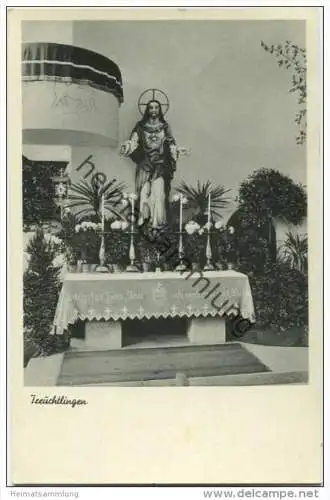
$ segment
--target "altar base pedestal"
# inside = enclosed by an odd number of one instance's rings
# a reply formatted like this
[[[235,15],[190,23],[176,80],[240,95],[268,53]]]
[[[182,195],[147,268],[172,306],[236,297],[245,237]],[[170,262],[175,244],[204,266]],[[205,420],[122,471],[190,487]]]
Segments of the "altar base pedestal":
[[[190,342],[196,344],[222,344],[226,342],[226,323],[225,318],[219,317],[213,318],[215,317],[202,317],[200,318],[192,318],[189,322],[187,334]]]
[[[85,327],[85,348],[98,350],[97,349],[109,350],[120,349],[122,346],[122,326],[120,321],[87,321]]]

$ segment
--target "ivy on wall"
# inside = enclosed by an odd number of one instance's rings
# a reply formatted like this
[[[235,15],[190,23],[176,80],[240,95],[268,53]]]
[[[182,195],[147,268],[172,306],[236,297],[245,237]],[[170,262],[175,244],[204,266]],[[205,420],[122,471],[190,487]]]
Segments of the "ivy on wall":
[[[23,202],[23,223],[25,227],[34,224],[38,224],[59,218],[60,211],[55,202],[55,196],[54,185],[52,177],[60,174],[60,170],[66,168],[67,162],[33,161],[23,156],[22,158]]]

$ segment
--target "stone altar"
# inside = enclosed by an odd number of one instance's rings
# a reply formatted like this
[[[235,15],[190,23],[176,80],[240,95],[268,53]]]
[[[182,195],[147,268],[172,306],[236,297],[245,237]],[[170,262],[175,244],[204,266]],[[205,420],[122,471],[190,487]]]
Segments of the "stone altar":
[[[122,347],[122,322],[128,319],[175,318],[189,318],[187,335],[190,342],[198,344],[217,344],[225,342],[225,316],[230,310],[254,323],[254,306],[248,277],[235,271],[212,271],[204,275],[200,272],[190,272],[136,273],[103,274],[89,273],[69,273],[65,276],[54,319],[53,334],[62,335],[79,319],[86,320],[84,347],[90,349],[118,349]]]

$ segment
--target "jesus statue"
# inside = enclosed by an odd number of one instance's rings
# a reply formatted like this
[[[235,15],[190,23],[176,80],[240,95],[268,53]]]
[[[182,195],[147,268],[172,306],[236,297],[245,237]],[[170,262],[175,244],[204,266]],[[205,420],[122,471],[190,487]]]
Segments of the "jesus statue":
[[[158,100],[153,99],[148,102],[142,119],[136,124],[129,139],[121,146],[120,154],[129,157],[137,164],[135,181],[136,189],[139,199],[139,211],[138,226],[148,221],[153,228],[159,228],[164,226],[168,220],[170,188],[179,156],[186,154],[186,150],[177,146],[169,125],[164,117],[161,104]]]

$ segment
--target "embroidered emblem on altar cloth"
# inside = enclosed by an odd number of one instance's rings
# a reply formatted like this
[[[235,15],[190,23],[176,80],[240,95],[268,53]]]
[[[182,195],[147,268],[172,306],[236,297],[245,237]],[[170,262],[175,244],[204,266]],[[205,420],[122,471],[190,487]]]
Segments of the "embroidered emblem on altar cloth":
[[[153,299],[154,301],[163,303],[166,301],[167,297],[167,292],[166,288],[163,284],[159,282],[155,288],[153,290]]]

